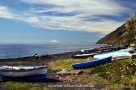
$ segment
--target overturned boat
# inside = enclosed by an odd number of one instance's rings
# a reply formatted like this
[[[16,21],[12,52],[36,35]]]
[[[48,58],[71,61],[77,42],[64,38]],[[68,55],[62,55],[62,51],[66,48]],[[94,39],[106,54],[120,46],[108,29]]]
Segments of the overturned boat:
[[[0,77],[3,78],[11,78],[16,79],[31,80],[40,80],[45,78],[47,74],[47,66],[1,66],[0,69]]]
[[[81,62],[72,64],[72,67],[76,69],[80,69],[92,67],[102,64],[106,63],[111,62],[112,57],[106,57],[108,58],[98,59],[97,59],[89,61]]]
[[[128,52],[131,50],[127,49],[124,49],[116,51],[106,52],[94,55],[94,58],[101,59],[99,58],[104,58],[112,56],[113,59],[120,59],[132,57],[132,54]]]
[[[75,59],[82,59],[94,56],[95,54],[96,53],[93,53],[89,54],[72,54],[71,57]]]

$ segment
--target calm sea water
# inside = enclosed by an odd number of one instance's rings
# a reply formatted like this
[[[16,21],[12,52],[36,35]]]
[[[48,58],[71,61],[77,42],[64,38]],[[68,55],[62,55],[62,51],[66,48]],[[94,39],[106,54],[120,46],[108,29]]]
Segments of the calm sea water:
[[[13,58],[22,57],[31,56],[35,54],[43,55],[50,54],[54,54],[66,52],[79,50],[84,49],[88,49],[95,48],[103,45],[90,44],[78,45],[80,44],[76,45],[69,45],[53,44],[41,44],[43,45],[36,44],[38,45],[32,44],[0,44],[0,59],[7,58]]]

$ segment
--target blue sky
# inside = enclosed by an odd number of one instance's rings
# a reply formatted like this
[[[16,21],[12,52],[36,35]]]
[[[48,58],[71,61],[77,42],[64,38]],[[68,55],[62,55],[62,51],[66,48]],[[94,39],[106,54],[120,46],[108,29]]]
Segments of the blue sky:
[[[124,23],[124,21],[130,17],[130,16],[136,12],[136,1],[134,0],[0,0],[0,42],[1,44],[6,43],[11,44],[9,43],[19,44],[23,43],[30,44],[34,44],[55,43],[65,43],[69,44],[74,43],[94,43],[99,39],[105,35],[111,32]]]

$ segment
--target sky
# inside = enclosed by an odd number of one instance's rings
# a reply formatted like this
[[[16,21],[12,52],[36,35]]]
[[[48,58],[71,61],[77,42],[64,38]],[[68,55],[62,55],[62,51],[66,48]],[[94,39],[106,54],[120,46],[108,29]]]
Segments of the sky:
[[[0,0],[0,44],[36,44],[57,43],[62,43],[66,44],[79,43],[94,43],[98,40],[103,37],[107,34],[113,31],[120,26],[132,15],[136,12],[136,0]]]

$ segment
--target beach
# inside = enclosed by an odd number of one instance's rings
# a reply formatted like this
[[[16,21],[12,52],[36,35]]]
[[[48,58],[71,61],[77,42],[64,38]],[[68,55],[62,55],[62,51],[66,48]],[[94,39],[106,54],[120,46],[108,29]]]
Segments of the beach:
[[[136,0],[0,0],[0,90],[136,90]]]
[[[120,60],[115,60],[109,63],[108,63],[98,66],[91,68],[83,69],[83,73],[82,73],[78,75],[57,75],[56,73],[63,70],[76,70],[72,68],[72,63],[86,61],[94,59],[91,57],[84,59],[74,59],[70,57],[71,54],[76,53],[80,53],[80,51],[77,51],[73,52],[69,52],[56,54],[46,55],[39,56],[39,59],[35,59],[35,57],[33,56],[18,58],[5,59],[1,59],[0,65],[4,65],[21,66],[33,66],[44,65],[48,65],[48,72],[47,76],[44,80],[34,81],[14,80],[2,80],[1,82],[0,89],[3,90],[14,90],[18,89],[23,90],[27,88],[29,90],[48,90],[46,89],[53,90],[63,90],[61,89],[69,90],[68,86],[69,88],[70,86],[71,90],[76,89],[82,90],[83,89],[124,89],[128,88],[132,89],[136,88],[135,79],[136,62],[131,59],[132,58]],[[93,52],[97,50],[98,49],[94,49],[92,50],[88,50],[88,52]],[[130,70],[132,71],[127,71]]]
[[[56,60],[60,60],[60,61],[71,59],[70,55],[74,53],[78,53],[81,51],[76,51],[74,52],[70,52],[62,53],[58,54],[46,55],[39,56],[40,59],[35,59],[35,57],[33,56],[18,58],[1,59],[0,60],[1,61],[0,64],[2,66],[10,65],[13,66],[33,66],[44,65],[48,65],[48,75],[46,79],[45,77],[45,80],[37,81],[30,81],[14,80],[2,80],[1,82],[0,89],[3,90],[10,90],[12,87],[13,86],[8,86],[7,83],[12,82],[12,83],[13,84],[9,83],[14,86],[14,84],[20,83],[23,84],[21,83],[26,83],[30,85],[30,86],[36,83],[38,86],[40,90],[41,89],[45,88],[45,87],[54,89],[55,88],[63,88],[67,87],[76,88],[79,86],[80,87],[84,87],[82,86],[87,84],[80,82],[75,82],[71,81],[63,75],[62,76],[58,76],[56,75],[56,71],[54,71],[50,68],[53,66],[49,66],[49,62],[55,62]],[[17,87],[13,87],[15,89],[16,88],[16,89],[21,86],[19,84]],[[41,86],[43,87],[39,87],[39,86]]]

